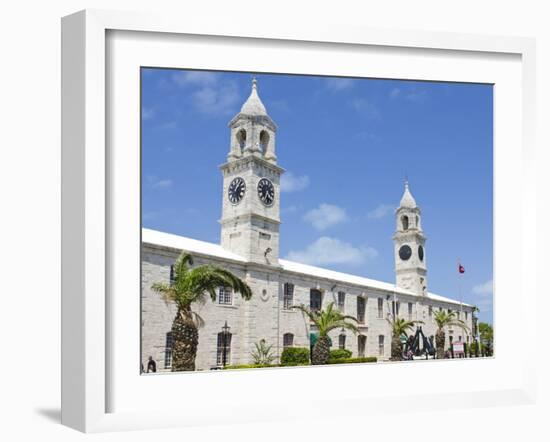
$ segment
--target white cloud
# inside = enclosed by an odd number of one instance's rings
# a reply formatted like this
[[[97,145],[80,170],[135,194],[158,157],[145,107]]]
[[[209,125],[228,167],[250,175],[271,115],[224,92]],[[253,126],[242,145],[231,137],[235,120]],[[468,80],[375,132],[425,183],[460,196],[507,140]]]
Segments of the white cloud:
[[[394,88],[390,91],[390,95],[389,93],[391,99],[397,98],[400,95],[401,91],[399,88]]]
[[[142,112],[141,114],[142,120],[148,120],[152,119],[155,115],[156,111],[152,108],[142,107]]]
[[[146,180],[150,188],[155,189],[165,189],[170,187],[173,185],[173,181],[170,179],[159,179],[158,177],[154,176],[150,175],[152,176],[147,176]]]
[[[167,188],[172,186],[173,182],[172,180],[168,179],[162,179],[164,180],[159,180],[153,183],[152,186],[154,188],[158,189],[163,188]]]
[[[483,295],[492,295],[493,293],[493,280],[491,279],[484,283],[474,286],[472,290],[474,294]]]
[[[193,93],[192,98],[195,105],[200,112],[208,114],[227,114],[236,113],[237,109],[237,105],[240,101],[237,86],[235,82],[225,82],[215,87],[206,86]]]
[[[191,85],[200,86],[210,86],[214,85],[218,83],[219,78],[217,74],[213,72],[201,71],[181,71],[173,74],[172,79],[177,85],[182,87]]]
[[[337,264],[360,265],[369,260],[378,256],[377,250],[371,247],[363,247],[357,248],[336,238],[332,238],[324,236],[318,239],[303,250],[299,251],[290,251],[285,259],[312,265],[326,265]]]
[[[390,204],[381,204],[367,214],[367,215],[369,219],[380,219],[384,217],[388,214],[392,212],[394,208],[394,206]]]
[[[338,224],[347,221],[348,217],[345,209],[330,204],[322,203],[318,208],[310,210],[304,215],[303,219],[307,222],[311,223],[314,228],[321,231]]]
[[[158,125],[158,128],[163,130],[166,129],[174,129],[178,126],[176,121],[167,121]]]
[[[427,98],[427,91],[425,90],[414,89],[406,95],[406,99],[413,102],[424,102]]]
[[[290,172],[286,172],[281,178],[280,188],[281,186],[281,192],[286,192],[290,193],[291,192],[300,191],[304,189],[309,185],[310,181],[308,175],[300,176],[295,176]]]
[[[195,71],[184,71],[173,74],[172,79],[177,86],[185,88],[195,88],[191,95],[192,102],[198,111],[207,114],[223,114],[221,115],[236,113],[237,109],[237,104],[241,101],[240,98],[237,85],[235,81],[224,80],[217,74],[213,72]]]
[[[325,81],[326,87],[330,90],[336,92],[351,89],[354,85],[354,80],[347,78],[327,78]]]
[[[378,108],[372,103],[368,100],[364,98],[355,98],[351,103],[352,107],[358,112],[370,118],[378,118],[380,115]]]

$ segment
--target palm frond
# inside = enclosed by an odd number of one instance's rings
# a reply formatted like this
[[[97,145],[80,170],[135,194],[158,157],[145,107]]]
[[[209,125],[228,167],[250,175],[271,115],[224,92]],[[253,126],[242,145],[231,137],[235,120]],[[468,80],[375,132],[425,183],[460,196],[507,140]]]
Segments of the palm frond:
[[[239,278],[228,271],[212,265],[204,265],[191,270],[187,273],[182,289],[186,292],[193,294],[193,302],[201,299],[206,291],[214,302],[216,299],[218,287],[230,287],[235,293],[240,293],[244,300],[249,300],[252,296],[252,291],[248,285]]]
[[[316,312],[313,312],[303,304],[299,304],[301,305],[297,305],[291,306],[291,309],[294,309],[302,311],[310,320],[312,322],[316,323],[317,318],[315,314],[314,313]]]
[[[169,284],[160,282],[162,283],[156,283],[152,284],[151,289],[161,295],[165,303],[169,303],[171,301],[175,301],[177,297],[176,293],[173,287]]]
[[[192,255],[186,252],[182,252],[179,256],[174,266],[174,278],[177,282],[178,279],[183,279],[188,270],[188,266],[193,266],[193,260]]]

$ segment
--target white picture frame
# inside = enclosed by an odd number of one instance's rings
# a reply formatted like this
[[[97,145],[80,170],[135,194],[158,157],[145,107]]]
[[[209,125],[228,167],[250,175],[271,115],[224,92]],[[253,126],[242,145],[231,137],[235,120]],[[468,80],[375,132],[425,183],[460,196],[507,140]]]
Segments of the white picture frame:
[[[353,48],[373,48],[381,54],[397,48],[401,52],[420,50],[435,58],[467,55],[482,62],[492,56],[509,57],[519,69],[510,85],[517,84],[519,89],[510,91],[518,105],[508,116],[516,126],[511,140],[518,140],[511,157],[495,157],[495,170],[504,170],[496,180],[495,193],[506,184],[502,174],[513,170],[513,160],[520,160],[521,167],[515,166],[523,184],[513,191],[523,207],[507,221],[519,226],[521,238],[512,248],[520,256],[515,275],[499,256],[499,234],[495,233],[495,280],[495,288],[505,295],[507,285],[522,293],[514,302],[520,313],[537,304],[534,257],[537,249],[535,229],[536,188],[533,170],[537,155],[534,131],[535,79],[535,48],[533,40],[524,38],[366,29],[310,24],[304,28],[284,24],[220,22],[192,17],[155,16],[151,14],[88,10],[65,17],[62,22],[62,319],[62,424],[87,432],[179,426],[206,425],[212,421],[205,404],[196,403],[194,410],[114,407],[109,398],[115,388],[112,363],[114,357],[109,338],[116,320],[109,295],[112,285],[110,270],[113,237],[116,233],[113,222],[112,167],[108,144],[112,141],[105,125],[112,116],[107,104],[111,78],[108,64],[119,54],[109,50],[108,33],[139,35],[144,42],[149,38],[183,39],[187,36],[207,36],[259,44],[267,42],[273,47],[311,46],[338,51]],[[418,408],[427,410],[470,406],[473,401],[480,405],[533,403],[536,389],[536,361],[527,356],[523,361],[510,362],[515,374],[504,380],[497,377],[489,389],[473,383],[468,388],[438,393],[436,389],[420,396],[417,391],[377,391],[375,396],[359,388],[356,393],[333,399],[336,405],[329,415],[357,413],[359,403],[361,413],[406,411],[408,406],[395,403],[399,395],[412,395]],[[213,385],[208,373],[193,375],[197,390],[226,388],[233,395],[248,382],[251,392],[239,400],[253,400],[256,387],[270,383],[277,386],[280,381],[308,383],[303,370],[309,370],[309,377],[319,376],[319,368],[222,373],[231,383]],[[246,416],[216,419],[219,423],[252,422],[287,419],[312,414],[303,407],[310,407],[318,417],[323,415],[322,399],[314,395],[283,407],[278,399],[260,404]],[[495,350],[497,357],[492,361],[465,361],[477,365],[473,370],[460,361],[437,367],[438,371],[483,371],[479,363],[495,364],[488,370],[500,370],[499,361],[506,361],[506,344],[515,340],[506,323],[498,322],[495,331]],[[534,354],[536,322],[519,313],[516,325],[521,327],[525,343],[523,355]],[[158,377],[149,386],[154,393],[188,380],[189,375]],[[330,378],[343,369],[351,380],[360,376],[360,367],[323,367],[323,376]],[[388,372],[387,376],[399,375],[404,366],[384,364],[368,368],[376,373]],[[504,296],[494,304],[504,313],[510,301]],[[420,365],[407,367],[413,376],[422,376]],[[395,66],[395,78],[410,78],[399,73],[402,67]],[[500,202],[495,199],[495,214]],[[138,327],[134,331],[139,340]],[[496,143],[507,142],[497,138]]]

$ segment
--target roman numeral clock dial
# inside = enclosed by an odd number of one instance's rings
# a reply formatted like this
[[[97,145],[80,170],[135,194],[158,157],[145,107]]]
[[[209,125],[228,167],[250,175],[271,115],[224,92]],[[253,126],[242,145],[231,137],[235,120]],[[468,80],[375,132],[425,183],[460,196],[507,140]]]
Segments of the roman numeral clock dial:
[[[258,195],[263,204],[267,206],[271,206],[274,202],[275,194],[274,187],[271,181],[263,177],[258,183]]]
[[[246,188],[246,184],[243,178],[239,177],[233,179],[229,186],[228,191],[228,197],[229,201],[233,204],[238,204],[242,199],[245,194]]]

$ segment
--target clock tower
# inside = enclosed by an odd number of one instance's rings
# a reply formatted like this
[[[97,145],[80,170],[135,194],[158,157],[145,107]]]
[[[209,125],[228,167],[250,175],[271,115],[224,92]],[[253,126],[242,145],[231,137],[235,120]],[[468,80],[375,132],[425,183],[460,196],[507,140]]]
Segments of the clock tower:
[[[425,250],[425,244],[426,238],[422,230],[421,223],[421,212],[409,189],[408,182],[405,182],[405,189],[399,206],[396,210],[396,231],[393,237],[394,243],[396,282],[397,286],[404,289],[410,290],[420,295],[427,295],[427,274]]]
[[[239,255],[252,262],[278,266],[279,250],[280,201],[280,178],[284,170],[277,165],[277,158],[275,154],[275,138],[277,127],[268,114],[258,94],[257,82],[254,77],[250,95],[239,112],[229,123],[230,133],[230,149],[226,163],[220,167],[223,177],[223,194],[221,226],[221,243],[222,247]]]

